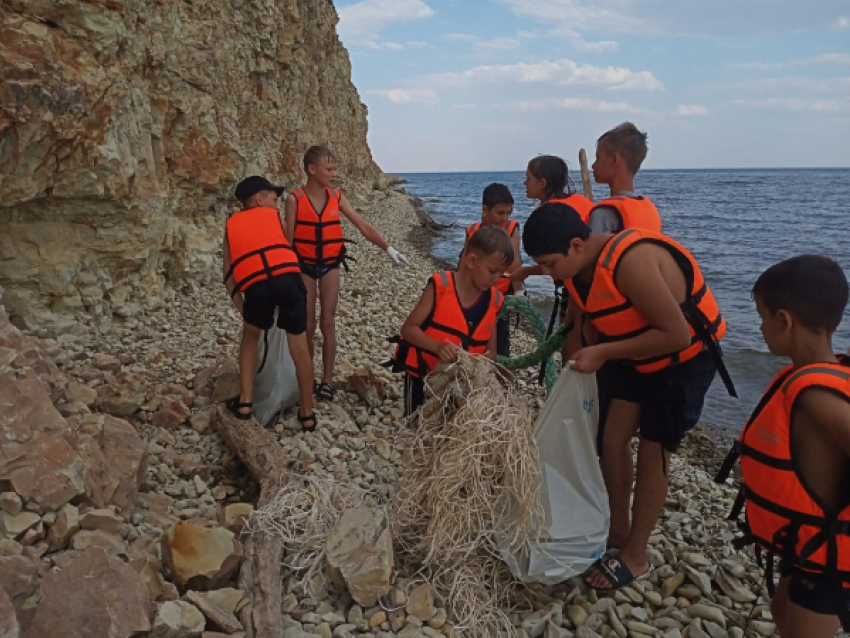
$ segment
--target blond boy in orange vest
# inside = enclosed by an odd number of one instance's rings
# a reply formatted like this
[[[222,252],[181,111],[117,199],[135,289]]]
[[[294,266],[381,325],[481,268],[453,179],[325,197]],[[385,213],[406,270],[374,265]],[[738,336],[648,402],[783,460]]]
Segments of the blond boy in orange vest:
[[[304,155],[304,169],[308,179],[305,186],[290,193],[285,202],[287,236],[292,238],[294,248],[302,265],[302,278],[307,291],[307,344],[312,358],[316,326],[316,302],[318,298],[321,310],[319,325],[323,336],[322,359],[323,368],[321,382],[315,385],[315,392],[321,399],[334,400],[336,393],[333,381],[337,344],[335,317],[338,305],[340,281],[340,265],[345,265],[345,252],[339,224],[340,211],[366,239],[386,253],[395,265],[409,265],[408,259],[388,244],[377,230],[357,213],[343,194],[333,188],[337,174],[337,159],[326,146],[312,146]],[[334,243],[323,242],[316,228],[335,234]],[[325,251],[333,255],[329,260],[322,257]],[[308,213],[311,219],[304,220]]]

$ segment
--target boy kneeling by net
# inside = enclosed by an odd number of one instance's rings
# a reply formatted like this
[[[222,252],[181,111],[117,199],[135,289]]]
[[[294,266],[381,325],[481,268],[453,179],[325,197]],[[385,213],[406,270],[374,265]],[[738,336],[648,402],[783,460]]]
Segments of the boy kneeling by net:
[[[491,226],[480,228],[470,237],[455,272],[444,271],[432,274],[420,299],[401,328],[401,335],[392,362],[393,372],[405,372],[404,392],[405,416],[413,414],[424,402],[424,379],[440,361],[449,362],[456,360],[458,348],[496,360],[496,327],[497,315],[503,304],[504,296],[494,287],[514,259],[514,250],[509,236],[503,229]]]

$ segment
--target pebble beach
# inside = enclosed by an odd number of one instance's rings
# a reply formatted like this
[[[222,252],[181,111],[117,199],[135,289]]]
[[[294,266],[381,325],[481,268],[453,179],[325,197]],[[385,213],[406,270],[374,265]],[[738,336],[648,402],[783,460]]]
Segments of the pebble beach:
[[[121,529],[123,541],[157,546],[168,524],[198,517],[217,520],[224,505],[255,502],[258,488],[209,424],[215,398],[200,390],[202,372],[237,354],[240,320],[221,283],[216,270],[169,293],[128,322],[108,332],[43,341],[44,347],[63,372],[86,389],[95,392],[105,379],[97,357],[112,356],[120,362],[119,374],[143,404],[131,419],[148,446],[148,466],[139,497],[155,494]],[[510,612],[517,635],[532,638],[732,638],[775,635],[763,573],[748,552],[733,549],[736,527],[725,520],[737,492],[733,479],[719,486],[711,480],[727,449],[698,425],[673,462],[668,500],[650,542],[651,576],[610,595],[596,594],[575,578],[555,586],[516,585],[528,602],[527,608]],[[400,188],[349,193],[352,203],[412,265],[400,268],[362,239],[349,250],[358,260],[343,277],[337,321],[338,349],[336,384],[339,392],[335,402],[317,402],[318,431],[301,432],[294,407],[278,416],[268,426],[299,471],[348,482],[387,498],[392,494],[403,451],[395,446],[397,432],[404,427],[401,378],[379,366],[393,353],[386,337],[396,334],[432,273],[446,266],[429,257],[432,237],[420,224],[413,199]],[[411,608],[390,614],[380,605],[363,609],[345,592],[314,600],[284,571],[284,638],[410,637],[458,635],[439,600],[422,618]],[[383,403],[369,407],[345,380],[362,366],[368,368],[385,384]],[[546,397],[536,381],[537,368],[517,373],[517,391],[529,393],[541,407]],[[392,599],[404,605],[414,580],[402,572],[396,574]],[[512,336],[514,354],[534,349],[534,339],[520,328]]]

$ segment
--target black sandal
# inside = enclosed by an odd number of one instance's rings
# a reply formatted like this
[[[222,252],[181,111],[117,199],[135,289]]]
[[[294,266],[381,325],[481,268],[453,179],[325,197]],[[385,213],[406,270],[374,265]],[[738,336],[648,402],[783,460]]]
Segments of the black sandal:
[[[252,414],[250,410],[247,414],[239,411],[244,408],[249,408],[249,411],[253,406],[253,402],[240,402],[240,396],[229,398],[225,403],[225,408],[234,416],[238,419],[246,421],[252,419]]]
[[[302,430],[306,431],[311,432],[316,430],[317,421],[316,417],[314,412],[309,415],[303,416],[299,413],[297,416],[302,428]],[[312,426],[305,426],[305,422],[312,422]]]
[[[316,396],[320,398],[328,401],[332,401],[335,399],[337,391],[331,383],[321,382],[317,387],[315,391]]]
[[[654,572],[654,567],[651,562],[646,570],[640,574],[636,575],[632,573],[628,566],[616,556],[606,556],[596,561],[584,576],[584,581],[587,586],[602,592],[610,592],[615,591],[635,581],[639,581],[647,579]],[[592,571],[596,571],[607,579],[609,587],[596,587],[589,582],[589,578]]]

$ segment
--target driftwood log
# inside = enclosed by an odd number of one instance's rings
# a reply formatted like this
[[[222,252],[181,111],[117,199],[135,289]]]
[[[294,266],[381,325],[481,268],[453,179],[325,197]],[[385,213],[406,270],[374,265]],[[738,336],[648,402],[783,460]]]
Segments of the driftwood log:
[[[242,609],[241,618],[248,638],[279,638],[282,634],[281,599],[281,562],[284,548],[275,538],[262,533],[252,534],[245,544],[243,563],[240,570],[239,585],[250,602]],[[235,454],[248,468],[251,474],[260,486],[260,496],[256,507],[261,508],[277,493],[287,476],[290,459],[273,435],[253,419],[246,421],[236,419],[223,406],[219,406],[214,413],[212,423],[215,429]]]
[[[579,160],[584,194],[588,199],[593,200],[592,183],[590,177],[590,173],[588,169],[588,163],[585,149],[581,148],[579,152]]]

